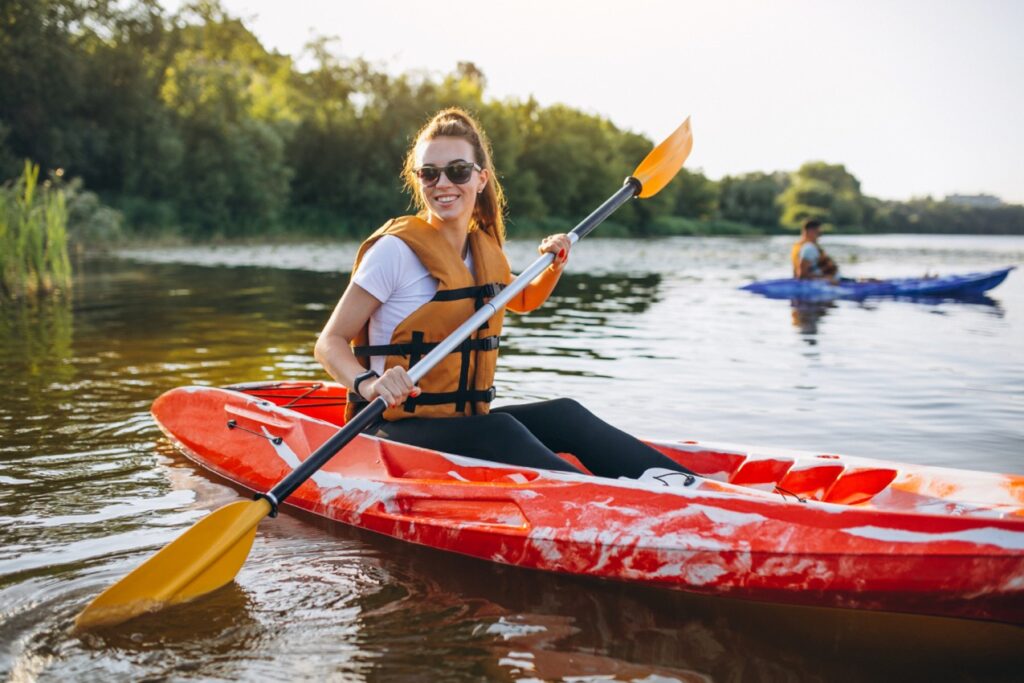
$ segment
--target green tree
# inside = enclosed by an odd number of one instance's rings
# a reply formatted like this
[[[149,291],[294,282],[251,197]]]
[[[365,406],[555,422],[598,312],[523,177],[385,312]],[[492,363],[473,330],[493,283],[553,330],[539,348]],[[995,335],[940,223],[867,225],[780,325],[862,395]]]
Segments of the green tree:
[[[719,184],[709,179],[700,170],[692,171],[683,167],[668,189],[674,192],[675,197],[674,214],[680,216],[705,220],[711,220],[717,215],[719,208],[719,198],[720,188]]]
[[[791,184],[781,195],[779,199],[783,209],[782,222],[794,227],[804,220],[812,218],[839,227],[862,227],[864,220],[864,201],[859,182],[843,165],[817,161],[804,163],[793,176]]]
[[[779,196],[789,184],[788,174],[781,173],[769,174],[756,172],[737,176],[726,176],[719,183],[719,211],[723,219],[766,228],[778,228],[783,209],[779,202]]]
[[[186,16],[194,12],[197,22],[180,28],[177,47],[160,88],[160,98],[173,115],[186,151],[175,186],[180,218],[199,236],[244,235],[252,231],[266,231],[277,226],[287,204],[291,169],[285,164],[285,145],[294,113],[281,95],[290,74],[290,59],[268,54],[239,20],[229,18],[217,4],[205,2],[186,8]]]

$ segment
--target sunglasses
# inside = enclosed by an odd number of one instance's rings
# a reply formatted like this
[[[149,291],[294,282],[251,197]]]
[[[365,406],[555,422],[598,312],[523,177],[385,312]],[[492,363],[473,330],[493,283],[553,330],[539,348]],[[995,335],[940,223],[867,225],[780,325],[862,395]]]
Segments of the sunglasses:
[[[421,167],[415,170],[415,174],[425,186],[432,187],[438,182],[443,172],[453,184],[461,185],[469,181],[474,170],[481,171],[481,167],[477,163],[459,160],[451,162],[443,167],[429,165]]]

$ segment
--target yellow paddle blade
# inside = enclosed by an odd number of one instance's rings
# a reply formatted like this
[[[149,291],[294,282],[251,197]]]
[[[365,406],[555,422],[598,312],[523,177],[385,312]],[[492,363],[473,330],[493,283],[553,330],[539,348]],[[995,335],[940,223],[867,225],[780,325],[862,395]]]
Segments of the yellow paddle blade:
[[[693,140],[689,116],[680,127],[650,152],[633,173],[633,177],[640,181],[642,188],[637,197],[648,198],[658,193],[678,172],[692,150]]]
[[[94,599],[75,619],[75,629],[117,624],[139,615],[192,599],[212,591],[232,581],[247,557],[253,543],[258,523],[271,512],[270,502],[261,499],[253,501],[239,501],[223,507],[205,517],[122,579]]]

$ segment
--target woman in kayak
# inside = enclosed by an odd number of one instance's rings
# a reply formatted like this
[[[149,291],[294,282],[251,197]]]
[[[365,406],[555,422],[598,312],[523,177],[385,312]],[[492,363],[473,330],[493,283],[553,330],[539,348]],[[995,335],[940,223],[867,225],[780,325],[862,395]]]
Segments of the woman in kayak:
[[[419,213],[390,220],[359,247],[351,280],[316,343],[315,356],[333,378],[349,387],[349,417],[379,395],[389,403],[378,436],[422,447],[509,464],[566,471],[578,470],[555,453],[573,453],[594,475],[636,477],[653,468],[687,473],[685,469],[659,452],[606,423],[569,398],[490,409],[503,310],[498,313],[414,385],[406,371],[513,279],[503,250],[505,198],[491,159],[490,144],[478,123],[462,109],[450,108],[437,113],[419,132],[407,154],[402,175]],[[552,264],[507,304],[513,311],[528,312],[540,306],[552,292],[568,259],[571,243],[564,233],[544,238],[538,251],[556,255]]]

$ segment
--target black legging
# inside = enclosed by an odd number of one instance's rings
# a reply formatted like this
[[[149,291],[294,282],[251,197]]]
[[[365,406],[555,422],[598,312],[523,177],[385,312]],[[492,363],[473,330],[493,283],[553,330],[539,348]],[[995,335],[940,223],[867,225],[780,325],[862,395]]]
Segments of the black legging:
[[[412,418],[384,423],[377,432],[378,436],[421,447],[508,464],[553,470],[574,471],[579,470],[558,456],[556,452],[572,453],[596,476],[637,478],[647,469],[657,467],[689,473],[684,467],[630,435],[606,423],[574,400],[561,399],[497,408],[488,414],[450,418]]]

